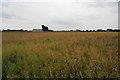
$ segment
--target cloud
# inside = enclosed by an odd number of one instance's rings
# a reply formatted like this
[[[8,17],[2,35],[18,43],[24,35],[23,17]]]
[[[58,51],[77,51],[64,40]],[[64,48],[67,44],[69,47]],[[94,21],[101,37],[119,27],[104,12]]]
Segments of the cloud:
[[[95,2],[119,2],[119,0],[92,0]]]
[[[118,2],[120,0],[2,0],[2,2]]]
[[[11,14],[1,13],[3,14],[0,14],[1,15],[2,15],[3,18],[7,18],[10,19],[15,16]]]
[[[0,12],[0,16],[2,16],[2,18],[11,19],[24,20],[24,19],[18,16],[11,14],[6,13],[2,13],[2,15]]]
[[[7,29],[8,28],[22,28],[27,29],[40,28],[40,25],[43,24],[50,26],[51,29],[77,29],[88,29],[105,28],[116,28],[118,27],[117,24],[117,3],[109,2],[100,2],[102,3],[94,2],[60,2],[62,3],[54,2],[8,2],[4,2],[6,3],[5,6],[1,6],[3,7],[2,18],[3,16],[3,28]]]

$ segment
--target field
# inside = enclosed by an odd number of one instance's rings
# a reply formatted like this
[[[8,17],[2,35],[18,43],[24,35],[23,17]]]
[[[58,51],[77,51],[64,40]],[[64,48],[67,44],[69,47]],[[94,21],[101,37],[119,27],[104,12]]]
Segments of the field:
[[[2,43],[3,48],[2,46],[3,72],[3,78],[119,78],[120,76],[118,70],[118,33],[116,32],[3,32],[2,35],[3,40]]]

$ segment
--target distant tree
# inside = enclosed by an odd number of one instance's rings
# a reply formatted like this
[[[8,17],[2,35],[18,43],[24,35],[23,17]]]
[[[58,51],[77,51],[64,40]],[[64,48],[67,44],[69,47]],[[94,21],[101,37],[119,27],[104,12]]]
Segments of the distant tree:
[[[23,29],[20,29],[20,31],[23,31]]]
[[[24,30],[27,31],[29,30]]]
[[[102,32],[104,30],[100,29],[97,29],[97,32]]]
[[[92,30],[89,30],[89,32],[92,32]]]
[[[42,30],[44,31],[48,31],[48,27],[47,27],[43,25],[42,26]]]
[[[76,29],[76,31],[80,32],[82,30]]]
[[[107,29],[107,32],[111,32],[113,30],[111,29]]]

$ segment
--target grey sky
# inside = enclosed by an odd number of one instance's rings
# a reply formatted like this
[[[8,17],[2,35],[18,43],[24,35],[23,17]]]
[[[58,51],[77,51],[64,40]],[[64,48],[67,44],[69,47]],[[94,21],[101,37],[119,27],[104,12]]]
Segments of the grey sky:
[[[54,30],[75,29],[96,29],[101,28],[105,29],[110,28],[118,28],[118,4],[117,2],[118,0],[96,0],[91,0],[91,2],[86,0],[82,1],[84,0],[66,0],[62,1],[58,0],[58,2],[57,2],[54,0],[49,1],[47,0],[36,0],[32,1],[32,0],[28,2],[28,0],[11,0],[11,2],[8,0],[3,0],[2,6],[1,4],[0,7],[1,9],[2,7],[2,11],[0,11],[0,20],[2,17],[2,21],[0,24],[2,24],[2,28],[5,29],[22,29],[20,28],[26,29],[41,28],[40,24],[44,24],[48,26],[49,26],[49,28]]]

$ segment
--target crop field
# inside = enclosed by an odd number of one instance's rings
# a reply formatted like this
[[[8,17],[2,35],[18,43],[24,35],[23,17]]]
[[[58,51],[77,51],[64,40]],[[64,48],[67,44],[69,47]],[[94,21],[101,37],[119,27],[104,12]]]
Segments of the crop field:
[[[2,74],[3,78],[120,78],[119,72],[118,69],[118,33],[116,32],[3,32],[2,35],[2,56],[3,70]]]

